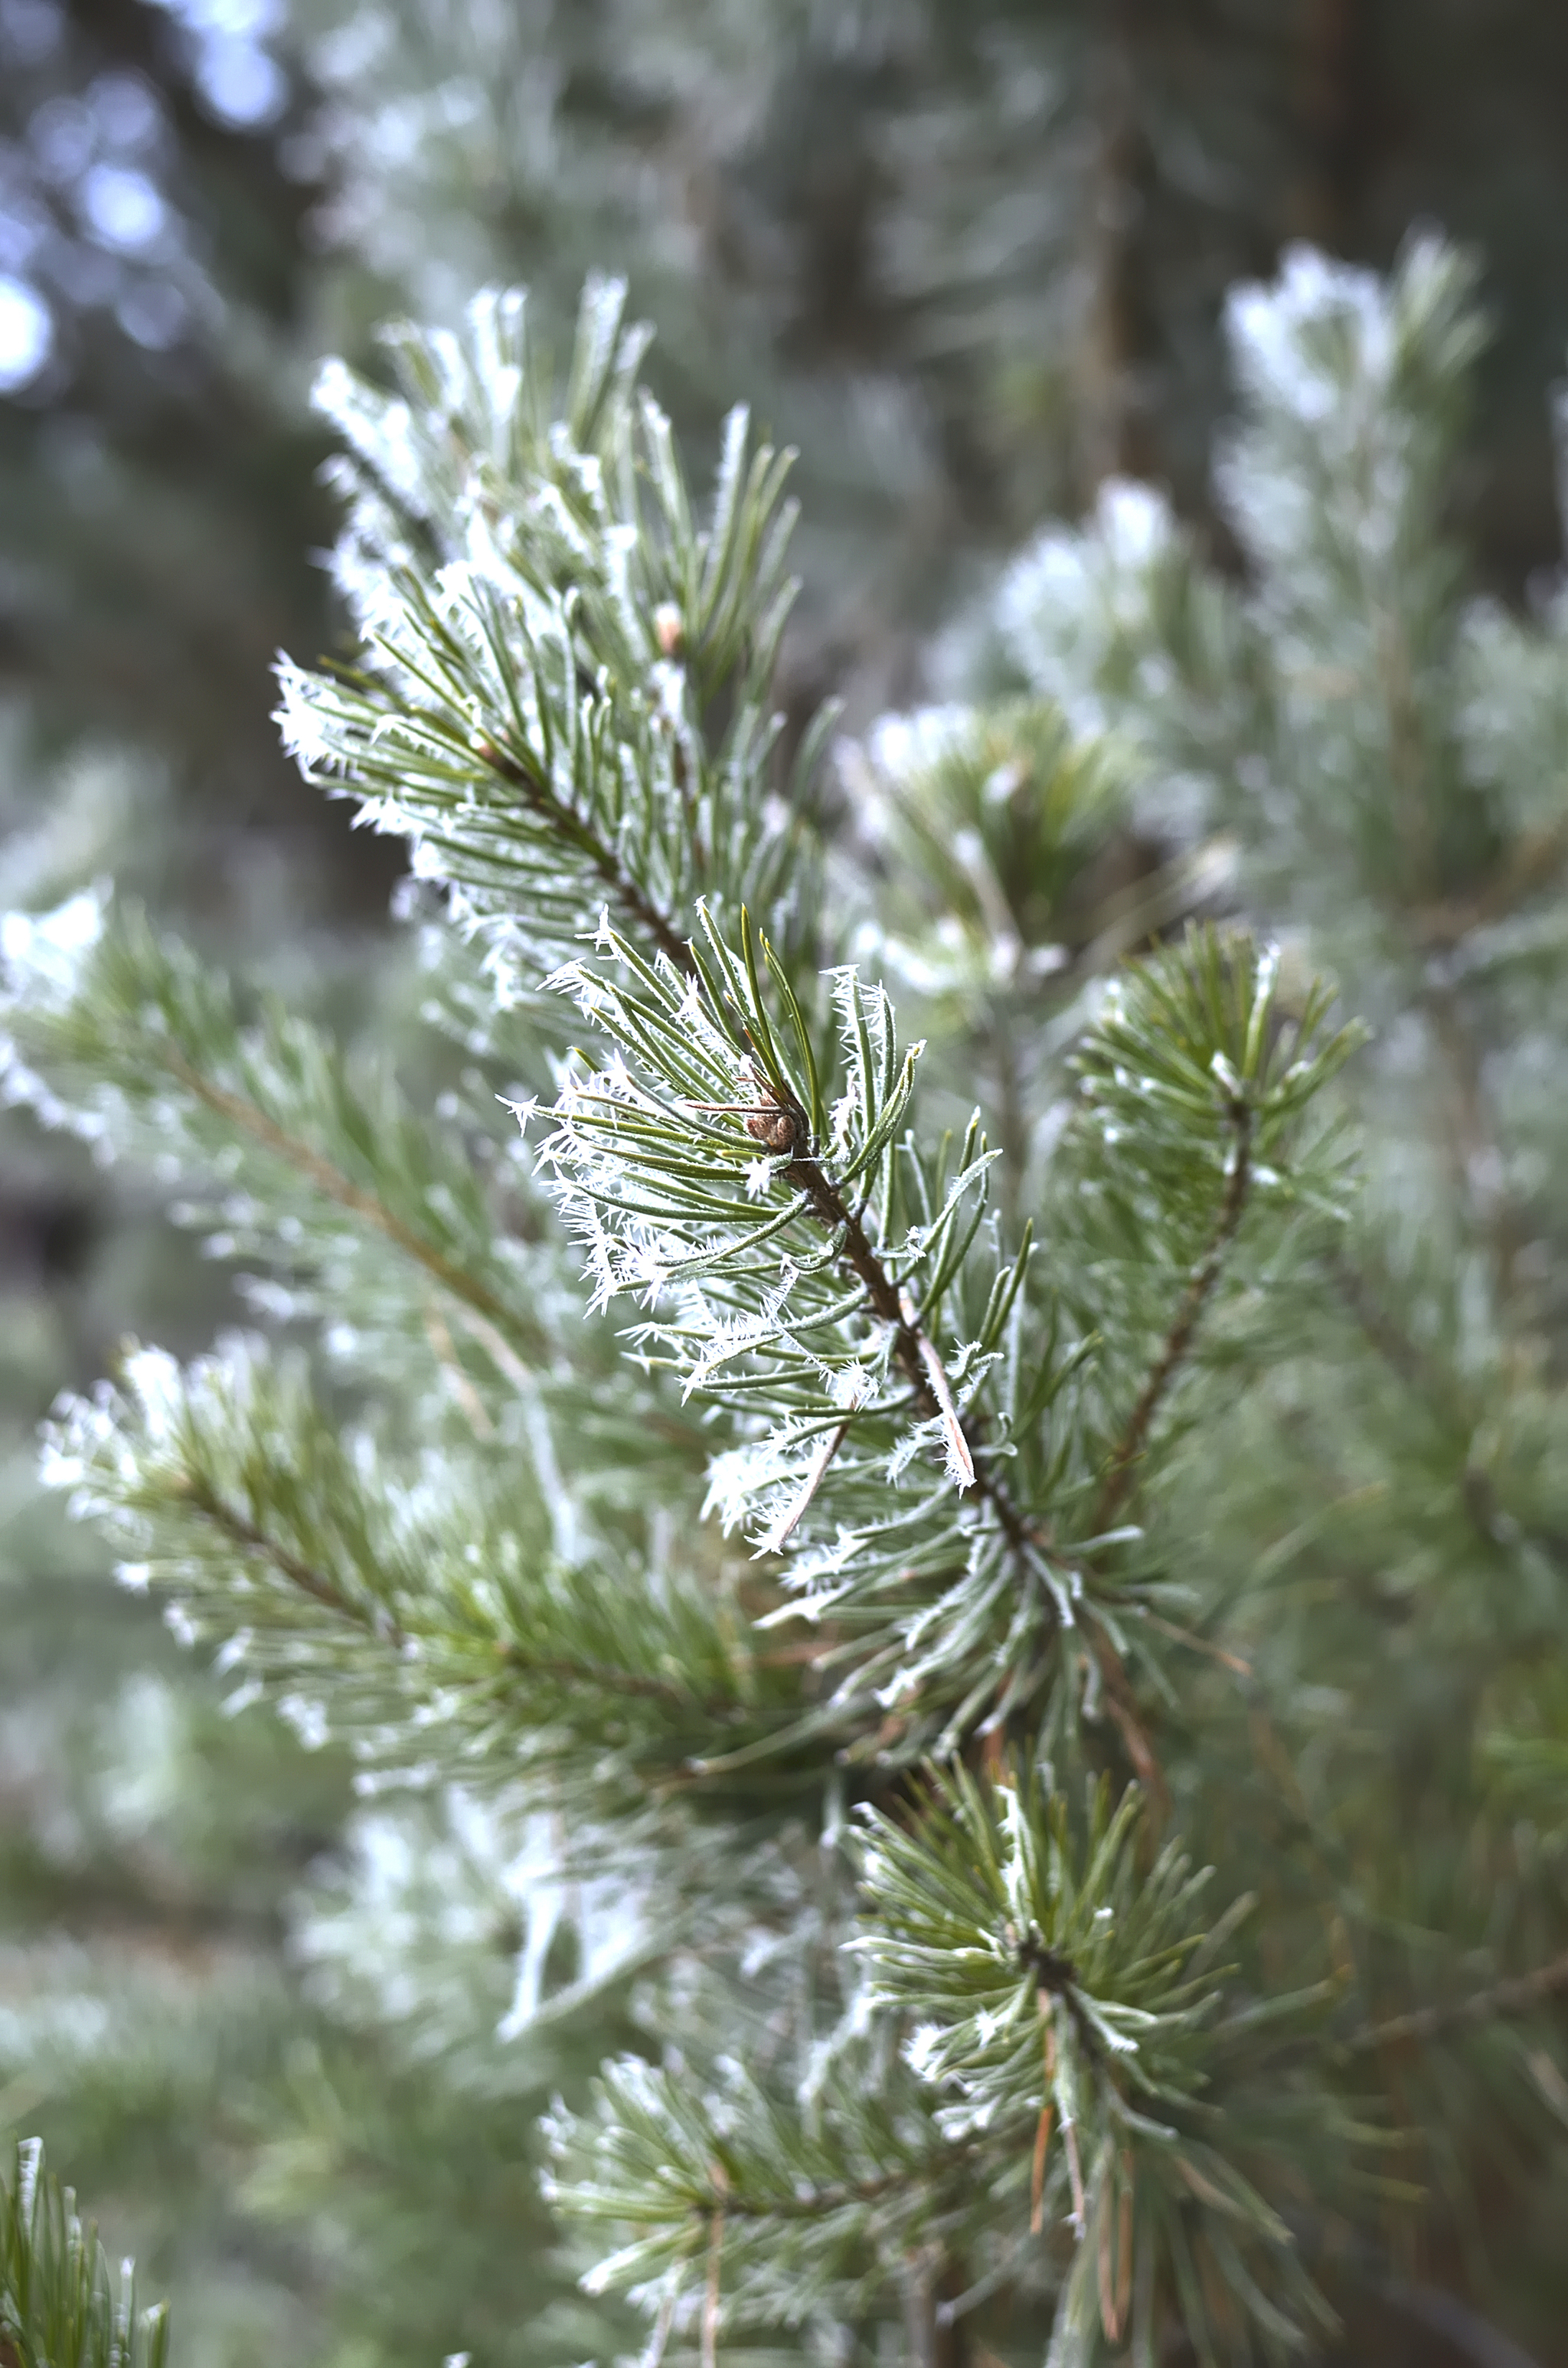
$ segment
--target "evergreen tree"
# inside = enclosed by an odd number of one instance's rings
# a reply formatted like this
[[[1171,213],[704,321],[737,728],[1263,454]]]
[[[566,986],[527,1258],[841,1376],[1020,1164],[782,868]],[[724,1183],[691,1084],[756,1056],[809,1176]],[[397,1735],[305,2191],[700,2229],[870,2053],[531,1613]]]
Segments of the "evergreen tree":
[[[225,85],[169,16],[126,0],[63,8],[19,0],[0,10],[0,493],[5,548],[0,600],[0,905],[43,909],[107,870],[200,936],[347,1012],[365,926],[344,908],[384,905],[385,882],[346,861],[275,745],[266,669],[278,639],[320,647],[326,607],[308,548],[330,532],[297,359],[306,191],[281,173],[264,123],[240,123],[231,41]],[[0,1120],[0,2115],[47,2136],[125,2250],[177,2290],[187,2348],[232,2368],[314,2342],[321,2273],[243,2201],[288,2047],[302,2041],[298,1985],[282,1960],[288,1906],[307,1864],[333,1843],[352,1799],[341,1760],[302,1753],[274,1722],[225,1722],[211,1679],[162,1632],[153,1607],[109,1593],[102,1548],[36,1492],[36,1425],[59,1389],[87,1387],[131,1323],[194,1348],[233,1310],[225,1278],[185,1257],[154,1178],[108,1177],[85,1146],[41,1137],[20,1110]]]
[[[296,343],[324,313],[354,353],[388,295],[452,323],[475,279],[527,274],[561,351],[582,269],[613,256],[664,329],[654,381],[699,452],[715,441],[719,389],[740,388],[805,450],[807,606],[770,695],[802,721],[812,685],[844,681],[859,716],[910,677],[913,643],[985,550],[1128,465],[1170,477],[1188,517],[1209,512],[1203,464],[1222,379],[1210,319],[1220,288],[1301,225],[1347,253],[1387,257],[1414,208],[1485,233],[1505,312],[1466,449],[1444,462],[1442,507],[1472,528],[1485,577],[1514,586],[1542,557],[1539,387],[1561,344],[1560,159],[1549,107],[1561,34],[1549,11],[1494,9],[1483,58],[1468,11],[1318,5],[1286,13],[1048,9],[391,11],[322,50],[313,4],[283,35],[324,85],[337,255],[329,280],[299,245],[318,133],[283,118],[293,182],[203,112],[208,11],[105,4],[4,8],[7,269],[51,216],[44,278],[75,381],[6,412],[6,661],[57,742],[89,723],[170,758],[175,799],[133,758],[13,778],[5,899],[34,905],[108,864],[210,944],[247,931],[296,1006],[325,949],[287,942],[326,877],[374,906],[384,892],[364,839],[330,866],[267,741],[261,665],[275,640],[308,655],[324,632],[299,553],[324,530],[305,478],[320,442],[295,416]],[[222,1722],[204,1669],[181,1675],[132,1597],[105,1607],[88,1538],[62,1535],[24,1491],[22,1449],[8,1467],[5,1662],[6,1923],[52,1936],[8,1953],[0,2083],[10,2114],[50,2136],[121,2235],[180,2278],[185,2350],[246,2358],[307,2346],[335,2289],[347,2357],[431,2358],[455,2340],[575,2360],[601,2340],[571,2316],[570,2274],[524,2197],[530,2100],[625,2038],[616,2000],[497,2055],[485,2034],[541,1974],[549,1831],[436,1802],[367,1805],[338,1873],[296,1889],[341,1818],[347,1773],[335,1751],[303,1757],[262,1713]],[[862,769],[846,798],[852,825],[882,809],[871,875],[835,852],[834,909],[880,920],[852,949],[926,1035],[922,1107],[963,1130],[980,1064],[1007,1237],[1040,1209],[1059,1063],[1085,1019],[1078,990],[1149,935],[1237,896],[1275,928],[1307,918],[1308,882],[1224,781],[1149,723],[1165,651],[1108,723],[1106,681],[1015,635],[990,688],[1046,689],[1070,715],[1006,708],[979,723],[968,785],[894,799]],[[223,1304],[162,1236],[157,1178],[113,1178],[11,1127],[6,1147],[6,1406],[22,1431],[53,1386],[109,1359],[129,1298],[158,1335],[191,1348]],[[122,285],[156,295],[165,258],[97,242],[76,192],[100,162],[150,171],[181,247],[228,308],[196,338],[142,344],[113,320]],[[1540,1687],[1494,1666],[1483,1720],[1489,1764],[1551,1829],[1554,1715]],[[996,895],[1037,842],[1006,836],[978,786],[1016,763],[1062,780],[1045,877],[1010,921]],[[1334,858],[1310,912],[1349,1001],[1386,1031],[1415,1005],[1341,942],[1366,882]],[[1554,2326],[1551,2257],[1499,2190],[1483,2214],[1516,2312]],[[1237,1569],[1323,1473],[1295,1446],[1234,1526]],[[1499,2144],[1489,2077],[1473,2114],[1444,2121],[1407,2095],[1403,2120],[1449,2131],[1449,2192]],[[1163,515],[1118,496],[1102,536],[1047,549],[1096,554]],[[1448,1496],[1473,1384],[1426,1443]],[[1523,830],[1519,894],[1544,897],[1553,855]],[[1476,1036],[1492,1087],[1507,1024],[1491,1006]],[[122,83],[153,94],[156,135],[138,144]],[[1424,1739],[1409,1725],[1403,1801],[1425,1797]],[[1336,1532],[1301,1581],[1328,1588],[1346,1567]],[[427,1106],[459,1081],[421,1053],[415,1076]],[[292,2033],[284,2139],[266,2097]],[[1201,601],[1234,608],[1169,526]],[[1411,1553],[1408,1505],[1364,1557]],[[1515,1081],[1509,1109],[1539,1147],[1540,1099]],[[107,146],[68,164],[74,106]],[[1550,1288],[1544,1252],[1525,1236],[1521,1289]],[[1497,660],[1481,706],[1524,712]],[[574,1913],[597,1933],[608,1896],[579,1888]],[[1498,1962],[1550,1964],[1544,1928]],[[388,1930],[410,1941],[415,1971],[387,1971]],[[1550,2060],[1532,2037],[1530,2081],[1551,2100]],[[336,1005],[364,1005],[329,951]],[[1221,1558],[1197,1484],[1202,1554]],[[32,138],[43,105],[65,149]]]
[[[801,446],[802,545],[815,668],[838,689],[851,662],[882,700],[973,564],[1056,512],[1085,508],[1108,472],[1166,482],[1186,515],[1207,512],[1210,444],[1227,398],[1219,315],[1229,285],[1269,270],[1291,236],[1386,269],[1414,219],[1483,246],[1499,323],[1463,467],[1451,487],[1488,574],[1511,586],[1551,557],[1551,457],[1538,395],[1568,332],[1563,149],[1554,104],[1568,63],[1560,17],[1523,0],[1499,0],[1482,30],[1465,0],[866,0],[851,9],[813,0],[460,7],[295,0],[301,54],[329,99],[322,128],[334,175],[326,223],[398,304],[451,324],[475,285],[522,279],[563,335],[584,269],[615,267],[660,330],[653,379],[681,429],[706,436],[738,389],[774,434]],[[364,281],[353,278],[347,328],[364,324]]]
[[[1316,2343],[1369,2294],[1438,2311],[1413,2268],[1452,2234],[1511,2249],[1503,2314],[1551,2306],[1554,2261],[1496,2181],[1544,2199],[1562,2174],[1562,2076],[1542,2012],[1567,1976],[1555,1846],[1508,1789],[1551,1780],[1556,1590],[1547,1063],[1559,837],[1551,809],[1555,610],[1527,625],[1463,600],[1440,518],[1478,333],[1463,266],[1428,243],[1386,288],[1304,255],[1231,307],[1244,408],[1219,481],[1254,574],[1244,594],[1212,574],[1153,495],[1113,488],[1092,531],[1047,538],[999,604],[1012,696],[882,734],[848,789],[868,845],[823,840],[817,734],[790,748],[768,720],[788,591],[781,464],[733,421],[711,503],[694,503],[612,287],[591,287],[559,408],[516,297],[481,302],[460,336],[399,334],[400,397],[328,372],[348,515],[337,577],[364,640],[355,672],[284,671],[284,731],[307,771],[411,846],[432,1011],[466,1065],[432,1111],[275,1003],[252,1011],[191,955],[93,897],[7,927],[12,1091],[128,1158],[156,1159],[217,1254],[240,1259],[263,1328],[190,1362],[132,1348],[115,1384],[60,1414],[51,1467],[192,1637],[313,1741],[341,1736],[381,1809],[356,1884],[314,1926],[317,1963],[472,2111],[554,2079],[575,2021],[625,2020],[595,2092],[551,2116],[557,2209],[599,2253],[589,2294],[627,2293],[652,2323],[648,2356],[965,2359],[1262,2356]],[[1127,814],[1197,858],[1106,905],[1095,862]],[[1278,943],[1210,921],[1113,970],[1175,910],[1233,883]],[[510,1897],[519,1946],[497,2045],[479,1953],[486,1896]],[[626,2342],[557,2315],[485,2340],[522,2359]],[[1373,1026],[1371,1050],[1332,1019],[1321,958]]]
[[[1226,315],[1243,409],[1215,472],[1219,501],[1247,564],[1244,588],[1216,573],[1164,500],[1131,482],[1108,484],[1087,528],[1044,533],[949,648],[949,680],[972,699],[881,732],[859,758],[873,837],[903,854],[979,830],[991,887],[958,880],[905,932],[904,979],[941,983],[943,1029],[963,1028],[970,1063],[1026,1100],[1015,1132],[1050,1162],[1054,1087],[1018,1062],[1017,979],[990,971],[983,895],[1006,893],[1019,949],[1033,937],[1016,857],[977,804],[976,786],[1020,757],[1017,719],[1044,700],[1121,750],[1145,829],[1189,848],[1209,890],[1278,934],[1287,977],[1324,963],[1372,1034],[1348,1077],[1362,1149],[1354,1221],[1323,1270],[1321,1295],[1221,1429],[1194,1433],[1165,1508],[1205,1574],[1192,1630],[1215,1658],[1183,1689],[1210,1753],[1221,1699],[1235,1720],[1221,1826],[1201,1852],[1243,1850],[1283,1964],[1330,1963],[1365,2017],[1344,2058],[1393,2144],[1385,2168],[1423,2192],[1419,2214],[1360,2212],[1362,2339],[1369,2350],[1429,2335],[1485,2350],[1452,2288],[1559,2356],[1562,2288],[1547,2229],[1561,2180],[1563,1939],[1555,1668],[1562,1654],[1558,1231],[1548,1078],[1556,1064],[1552,951],[1562,935],[1561,591],[1544,586],[1528,620],[1469,595],[1446,518],[1484,335],[1470,259],[1417,240],[1387,286],[1300,250],[1272,289],[1238,289]],[[1060,977],[1073,993],[1086,953],[1068,937]]]

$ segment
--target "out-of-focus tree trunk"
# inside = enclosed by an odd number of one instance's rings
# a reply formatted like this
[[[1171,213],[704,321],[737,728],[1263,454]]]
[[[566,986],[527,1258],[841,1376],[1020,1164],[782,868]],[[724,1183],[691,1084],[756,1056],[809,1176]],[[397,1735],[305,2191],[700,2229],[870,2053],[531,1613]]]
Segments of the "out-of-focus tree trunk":
[[[1158,472],[1158,453],[1148,381],[1151,357],[1150,310],[1143,272],[1142,231],[1152,190],[1153,164],[1140,108],[1140,38],[1144,28],[1143,0],[1112,0],[1091,74],[1096,143],[1085,216],[1086,307],[1080,359],[1077,438],[1078,493],[1085,508],[1100,484],[1112,474],[1152,478]]]

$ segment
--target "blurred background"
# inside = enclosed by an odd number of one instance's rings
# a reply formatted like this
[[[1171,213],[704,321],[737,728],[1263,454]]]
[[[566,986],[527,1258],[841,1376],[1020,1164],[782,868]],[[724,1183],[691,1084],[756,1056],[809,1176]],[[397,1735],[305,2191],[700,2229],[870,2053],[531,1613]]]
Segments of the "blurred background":
[[[835,690],[858,726],[940,684],[942,632],[978,606],[1006,559],[1047,516],[1082,514],[1109,473],[1159,482],[1223,561],[1210,458],[1229,402],[1219,329],[1222,292],[1301,237],[1383,268],[1421,221],[1476,244],[1496,325],[1453,507],[1487,586],[1515,599],[1559,556],[1547,393],[1568,351],[1568,11],[1534,0],[0,0],[0,909],[41,903],[108,871],[187,935],[346,1025],[404,994],[387,909],[395,860],[293,777],[269,722],[275,652],[313,660],[337,637],[319,555],[335,532],[308,388],[324,351],[375,368],[374,324],[392,312],[449,319],[484,280],[526,280],[562,340],[586,269],[621,270],[659,336],[651,376],[697,456],[737,397],[801,451],[804,596],[788,651],[786,698],[802,712]],[[122,2248],[175,2294],[181,2357],[223,2368],[289,2360],[363,2368],[439,2360],[457,2324],[485,2361],[574,2358],[571,2279],[528,2193],[533,2097],[453,2080],[415,2044],[388,2047],[366,1958],[434,1882],[445,1941],[482,1946],[462,1978],[509,1998],[515,1946],[479,1829],[416,1866],[356,1804],[346,1766],[231,1701],[35,1486],[34,1425],[62,1386],[88,1387],[129,1331],[190,1351],[240,1311],[146,1190],[96,1173],[89,1153],[0,1111],[0,2119],[40,2130]],[[381,1920],[357,1947],[353,1919],[369,1896]]]

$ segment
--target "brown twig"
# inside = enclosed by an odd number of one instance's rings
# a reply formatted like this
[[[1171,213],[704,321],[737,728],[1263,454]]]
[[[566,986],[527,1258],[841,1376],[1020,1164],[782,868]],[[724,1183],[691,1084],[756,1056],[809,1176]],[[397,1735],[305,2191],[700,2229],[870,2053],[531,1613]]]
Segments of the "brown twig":
[[[194,1507],[233,1544],[263,1556],[297,1589],[325,1611],[383,1640],[392,1651],[401,1651],[408,1640],[405,1630],[378,1607],[358,1604],[335,1583],[199,1481],[188,1481],[184,1493],[187,1504]],[[699,1701],[668,1681],[601,1664],[535,1654],[521,1645],[498,1641],[494,1647],[495,1659],[517,1673],[581,1686],[629,1699],[658,1700],[694,1714],[718,1718],[735,1707],[730,1700]]]
[[[1142,233],[1153,192],[1154,165],[1140,116],[1138,51],[1144,11],[1139,0],[1113,0],[1099,12],[1103,28],[1095,61],[1094,110],[1096,138],[1085,223],[1087,234],[1085,262],[1089,302],[1078,350],[1077,474],[1085,507],[1105,479],[1113,475],[1152,477],[1158,472],[1153,423],[1143,386],[1152,342]]]
[[[1097,1533],[1110,1528],[1135,1486],[1136,1474],[1153,1423],[1190,1348],[1205,1306],[1218,1281],[1244,1212],[1252,1181],[1252,1115],[1244,1102],[1235,1102],[1229,1115],[1235,1133],[1231,1168],[1221,1206],[1204,1254],[1192,1274],[1175,1317],[1108,1466],[1095,1509],[1092,1525]]]
[[[1568,823],[1559,823],[1523,834],[1490,882],[1472,896],[1449,898],[1415,911],[1410,917],[1411,935],[1417,945],[1432,952],[1456,948],[1471,931],[1506,918],[1525,900],[1558,879],[1568,860]]]
[[[474,753],[502,780],[520,793],[527,804],[585,857],[620,907],[672,962],[690,976],[696,969],[688,945],[621,864],[614,851],[561,802],[529,768],[485,736],[473,742]]]
[[[1146,1610],[1143,1615],[1148,1624],[1184,1646],[1213,1660],[1236,1676],[1249,1680],[1254,1675],[1253,1664],[1192,1630]]]
[[[1029,2229],[1032,2236],[1040,2234],[1043,2227],[1045,2173],[1049,2141],[1053,2119],[1053,2109],[1049,2098],[1040,2108],[1031,2162]]]
[[[780,1552],[810,1507],[831,1463],[846,1435],[850,1422],[847,1417],[821,1437],[801,1485],[791,1501],[763,1542],[763,1550],[776,1554]],[[814,1645],[808,1649],[813,1656],[818,1648]]]
[[[499,1333],[518,1325],[518,1317],[481,1283],[385,1206],[376,1195],[357,1185],[328,1159],[287,1132],[252,1101],[212,1082],[171,1047],[161,1055],[172,1076],[212,1114],[287,1162],[325,1198],[364,1220],[422,1266],[449,1294]]]
[[[1308,0],[1301,13],[1298,113],[1304,166],[1292,208],[1297,233],[1336,254],[1354,245],[1354,217],[1369,157],[1371,125],[1369,79],[1368,10],[1364,0]]]
[[[1568,1987],[1568,1952],[1530,1973],[1506,1978],[1467,1998],[1413,2010],[1365,2028],[1335,2046],[1335,2055],[1351,2059],[1404,2044],[1421,2044],[1448,2032],[1524,2015]]]
[[[375,1611],[356,1602],[335,1583],[237,1511],[200,1480],[187,1478],[183,1492],[186,1503],[193,1506],[233,1543],[263,1555],[298,1590],[324,1609],[369,1633],[381,1635],[395,1651],[407,1642],[403,1631],[386,1615],[378,1618]]]
[[[1048,2145],[1053,2118],[1053,2098],[1057,2064],[1057,2045],[1051,1991],[1042,1985],[1036,1989],[1036,2009],[1041,2027],[1043,2093],[1035,2135],[1031,2167],[1031,2188],[1030,2235],[1039,2235],[1043,2227],[1045,2174]]]

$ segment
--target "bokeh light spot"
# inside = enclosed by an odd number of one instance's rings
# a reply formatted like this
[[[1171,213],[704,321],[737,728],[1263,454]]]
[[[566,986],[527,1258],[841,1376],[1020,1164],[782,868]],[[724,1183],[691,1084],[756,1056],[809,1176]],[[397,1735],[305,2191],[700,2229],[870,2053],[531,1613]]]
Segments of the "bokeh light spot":
[[[99,163],[84,176],[79,195],[83,215],[93,236],[101,244],[122,254],[143,254],[158,241],[168,219],[165,202],[148,175],[133,168]]]
[[[46,302],[29,283],[11,276],[0,276],[0,393],[16,393],[29,384],[42,370],[54,349],[53,319]]]
[[[218,38],[204,42],[194,66],[199,92],[209,111],[234,128],[257,128],[278,119],[288,103],[289,86],[285,72],[266,51],[243,39]]]

